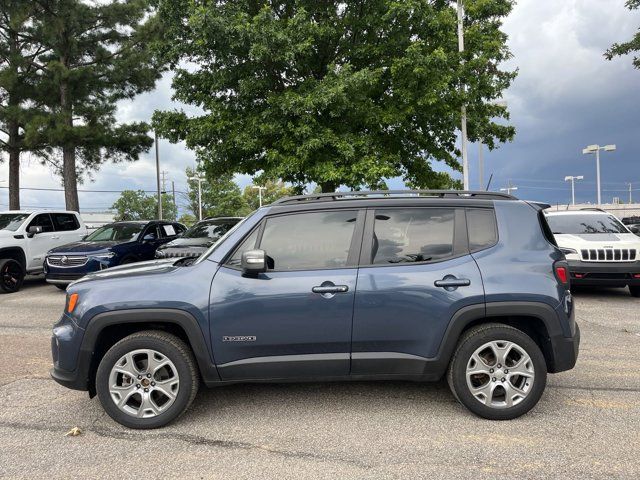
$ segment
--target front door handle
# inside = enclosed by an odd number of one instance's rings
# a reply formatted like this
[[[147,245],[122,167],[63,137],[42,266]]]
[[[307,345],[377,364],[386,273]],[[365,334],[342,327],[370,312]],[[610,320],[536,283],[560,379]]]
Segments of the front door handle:
[[[348,285],[324,285],[324,284],[320,286],[314,286],[312,289],[312,293],[327,294],[344,293],[348,291]]]
[[[437,287],[443,288],[448,291],[453,291],[459,287],[468,286],[472,283],[469,279],[461,278],[459,279],[452,275],[446,275],[443,279],[434,281],[434,285]]]

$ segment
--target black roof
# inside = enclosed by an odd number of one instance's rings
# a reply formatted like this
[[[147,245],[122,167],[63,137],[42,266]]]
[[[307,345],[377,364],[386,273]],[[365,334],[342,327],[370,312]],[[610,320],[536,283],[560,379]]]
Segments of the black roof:
[[[507,194],[497,192],[479,191],[445,190],[380,190],[376,191],[356,191],[325,193],[295,196],[285,197],[272,203],[272,205],[290,205],[323,202],[357,200],[385,200],[403,198],[408,198],[413,199],[421,197],[432,199],[450,199],[473,200],[517,200],[517,198]]]

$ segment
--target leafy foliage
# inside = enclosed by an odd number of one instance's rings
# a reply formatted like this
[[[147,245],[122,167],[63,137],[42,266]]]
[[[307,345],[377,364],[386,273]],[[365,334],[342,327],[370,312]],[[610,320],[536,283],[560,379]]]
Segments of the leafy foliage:
[[[151,90],[162,72],[161,65],[148,46],[161,32],[147,0],[127,0],[100,2],[86,2],[79,0],[38,0],[43,12],[35,19],[33,30],[34,39],[42,52],[35,60],[40,76],[34,101],[46,107],[45,113],[37,117],[27,125],[25,139],[28,144],[44,144],[62,149],[62,164],[58,167],[63,176],[67,209],[78,210],[77,176],[97,169],[105,161],[132,161],[151,147],[153,140],[147,134],[149,126],[142,122],[119,124],[115,121],[116,101],[129,99],[142,92]]]
[[[408,184],[418,187],[448,187],[453,183],[448,174],[433,170],[431,162],[440,161],[458,170],[456,138],[462,104],[467,104],[470,140],[481,140],[491,148],[514,137],[514,128],[496,123],[496,117],[509,118],[505,108],[493,103],[511,83],[516,73],[501,70],[499,64],[510,57],[500,20],[511,11],[513,0],[467,0],[465,21],[466,51],[461,55],[458,51],[455,5],[445,0],[361,0],[352,2],[305,0],[282,0],[276,1],[234,0],[222,1],[157,0],[167,39],[159,51],[177,68],[173,84],[176,100],[204,109],[203,115],[189,116],[184,111],[156,112],[153,119],[156,129],[172,141],[186,140],[187,146],[195,150],[210,178],[233,173],[258,174],[258,181],[282,179],[301,189],[310,182],[317,182],[324,192],[345,184],[349,188],[384,187],[384,178],[402,176]],[[180,68],[187,61],[190,68]]]
[[[34,18],[41,12],[41,8],[37,2],[26,2],[22,0],[0,0],[0,73],[0,150],[9,154],[9,197],[10,209],[20,209],[19,187],[20,179],[20,156],[23,151],[30,150],[42,158],[46,158],[49,151],[46,146],[33,144],[28,147],[25,143],[25,126],[39,111],[39,106],[32,101],[37,84],[38,72],[34,61],[43,51],[33,37]]]
[[[256,184],[256,186],[265,187],[262,191],[262,205],[267,205],[283,197],[295,195],[294,188],[287,186],[283,181],[273,181],[269,180],[261,184]],[[260,201],[258,189],[253,186],[246,186],[243,192],[243,196],[251,211],[252,211],[260,207]]]
[[[632,39],[626,42],[614,44],[605,54],[605,57],[609,60],[613,59],[614,57],[621,56],[640,51],[640,29]],[[627,0],[626,5],[628,9],[633,10],[640,8],[640,0]],[[633,65],[640,70],[640,57],[636,55],[633,59]]]
[[[224,175],[216,176],[206,175],[206,181],[202,182],[202,190],[201,194],[202,204],[202,218],[228,216],[241,216],[245,215],[249,212],[249,208],[239,188],[229,173]],[[196,175],[203,176],[200,169],[195,170],[187,167],[186,174],[188,179],[188,187],[187,198],[190,210],[197,219],[199,213],[198,204],[198,182],[192,178]]]
[[[116,211],[115,218],[116,221],[127,220],[149,220],[157,218],[157,212],[158,204],[156,195],[150,195],[141,190],[125,190],[111,208]],[[177,212],[173,202],[172,196],[168,194],[162,194],[163,219],[168,220],[175,220],[177,216]]]

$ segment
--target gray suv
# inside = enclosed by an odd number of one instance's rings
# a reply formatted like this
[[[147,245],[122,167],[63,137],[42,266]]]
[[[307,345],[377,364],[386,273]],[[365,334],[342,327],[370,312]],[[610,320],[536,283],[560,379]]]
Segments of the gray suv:
[[[498,193],[447,191],[387,191],[335,193],[284,198],[247,216],[198,259],[170,259],[119,267],[88,275],[68,287],[65,311],[53,330],[53,378],[61,384],[97,395],[107,413],[120,424],[139,429],[163,426],[187,410],[201,384],[212,387],[242,382],[267,382],[369,380],[435,381],[445,376],[455,397],[472,412],[487,419],[503,420],[518,417],[535,406],[545,389],[547,374],[572,369],[577,359],[580,334],[575,320],[567,264],[546,223],[541,206]]]

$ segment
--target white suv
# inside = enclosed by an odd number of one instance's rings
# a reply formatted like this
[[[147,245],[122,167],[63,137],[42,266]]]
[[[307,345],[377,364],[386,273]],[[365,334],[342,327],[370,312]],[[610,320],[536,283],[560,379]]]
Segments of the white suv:
[[[628,286],[631,294],[636,297],[640,297],[640,238],[633,233],[613,215],[601,210],[593,210],[546,212],[546,218],[558,245],[565,255],[568,262],[572,285],[581,285],[621,287]]]
[[[69,211],[6,211],[0,213],[0,291],[11,293],[19,290],[26,274],[37,274],[42,272],[46,253],[53,248],[80,240],[87,235],[87,229],[78,213]]]

